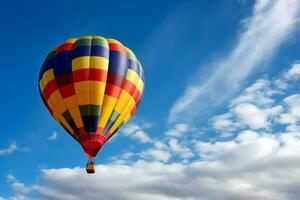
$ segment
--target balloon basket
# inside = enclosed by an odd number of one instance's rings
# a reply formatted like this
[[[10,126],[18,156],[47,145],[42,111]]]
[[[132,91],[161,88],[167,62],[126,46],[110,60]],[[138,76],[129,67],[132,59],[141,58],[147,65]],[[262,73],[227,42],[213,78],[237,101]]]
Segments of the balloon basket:
[[[93,160],[91,158],[86,165],[86,172],[89,174],[94,174],[95,172],[95,168],[96,166]]]

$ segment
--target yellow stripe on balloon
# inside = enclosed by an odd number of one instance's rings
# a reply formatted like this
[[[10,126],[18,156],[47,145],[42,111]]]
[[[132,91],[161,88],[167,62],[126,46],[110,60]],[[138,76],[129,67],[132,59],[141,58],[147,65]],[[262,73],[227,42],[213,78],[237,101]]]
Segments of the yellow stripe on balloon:
[[[88,105],[90,101],[89,94],[90,93],[85,93],[83,94],[76,94],[76,98],[77,98],[78,105]]]
[[[99,56],[83,56],[75,58],[72,61],[72,71],[75,71],[81,69],[93,68],[100,69],[107,71],[108,69],[108,65],[109,61],[107,58]]]
[[[136,85],[137,79],[138,81],[139,76],[134,70],[128,69],[126,76],[127,81],[128,80],[135,85]]]
[[[144,87],[144,84],[142,80],[140,78],[136,86],[136,87],[141,95],[142,92]]]
[[[72,96],[65,98],[64,97],[64,102],[65,102],[68,109],[70,109],[74,107],[77,107],[77,100],[75,95],[72,95]]]
[[[132,117],[130,112],[129,112],[124,119],[123,124],[124,122],[124,124],[128,122],[131,118]]]
[[[49,107],[52,111],[53,112],[52,114],[53,118],[57,121],[59,121],[57,117],[61,114],[59,113],[57,113],[56,106],[56,105],[54,101],[52,97],[51,99],[51,95],[46,102]],[[45,85],[43,81],[43,79],[41,79],[39,83],[40,85],[40,90],[43,91],[45,87]]]
[[[91,40],[93,36],[82,36],[78,39],[90,39]]]
[[[114,39],[109,38],[107,39],[108,43],[113,43],[121,45],[123,47],[122,43],[121,43],[118,41]]]
[[[90,103],[96,105],[102,105],[102,102],[104,98],[105,88],[106,84],[105,82],[95,81],[90,81]]]
[[[83,124],[80,113],[78,106],[78,104],[77,99],[75,95],[71,96],[66,98],[64,98],[64,101],[70,114],[72,117],[77,127],[82,127],[83,125]]]
[[[117,120],[114,124],[109,131],[111,133],[113,133],[120,125],[124,120],[128,113],[130,113],[131,109],[136,105],[135,100],[134,102],[133,98],[131,98],[127,105],[126,106],[126,107]]]
[[[54,74],[53,68],[52,68],[48,70],[43,73],[42,78],[44,82],[45,86],[46,85],[51,81],[54,79],[55,79]]]
[[[73,43],[79,38],[71,38],[67,40],[63,43]],[[55,49],[54,48],[54,50],[55,50]]]
[[[49,99],[50,99],[54,102],[55,106],[55,109],[53,109],[57,111],[57,113],[61,114],[66,111],[67,108],[61,95],[59,91],[59,89],[58,89],[54,91],[51,95]]]
[[[105,40],[107,39],[101,36],[92,36],[93,39],[99,39],[107,41]]]
[[[90,64],[90,56],[82,56],[80,57],[79,57],[72,59],[72,71],[75,71],[80,69],[89,68]]]
[[[122,89],[116,105],[114,109],[119,113],[121,114],[124,110],[127,104],[130,100],[132,97],[126,90]],[[137,85],[138,81],[139,81],[139,77],[137,73],[135,71],[128,69],[126,76],[126,79],[132,83],[133,85]]]
[[[39,82],[39,86],[42,93],[43,92],[45,88],[45,85],[42,78]]]
[[[102,69],[103,70],[108,71],[108,67],[109,61],[107,58],[99,56],[90,56],[90,68]]]
[[[75,136],[74,133],[73,129],[71,127],[64,118],[65,117],[61,116],[59,118],[59,122],[63,124],[66,129],[73,135]]]
[[[76,82],[74,85],[76,96],[78,95],[76,94],[89,94],[89,81],[83,81],[79,82]]]
[[[124,110],[127,104],[130,99],[131,98],[132,98],[130,94],[126,91],[122,89],[116,105],[114,109],[116,111],[119,113],[122,113]]]
[[[71,113],[72,118],[74,121],[76,125],[76,127],[83,127],[83,124],[80,112],[78,106],[74,107],[73,107],[69,109],[68,108],[70,115]]]
[[[112,97],[108,95],[106,95],[104,96],[103,105],[101,111],[100,119],[98,125],[98,127],[104,128],[107,123],[115,105],[117,101],[117,98]]]

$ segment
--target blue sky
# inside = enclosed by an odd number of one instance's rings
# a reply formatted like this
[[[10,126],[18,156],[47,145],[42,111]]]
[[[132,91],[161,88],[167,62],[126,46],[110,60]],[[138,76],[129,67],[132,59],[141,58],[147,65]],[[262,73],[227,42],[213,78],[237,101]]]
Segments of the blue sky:
[[[0,51],[2,76],[0,83],[2,90],[0,122],[1,129],[0,152],[0,200],[68,199],[99,199],[99,194],[104,199],[154,199],[163,200],[173,199],[186,200],[251,199],[290,200],[297,199],[300,179],[300,133],[300,96],[299,89],[300,67],[299,23],[300,5],[297,0],[271,0],[187,1],[154,1],[121,0],[108,2],[102,1],[0,1],[1,46]],[[85,175],[84,168],[86,158],[81,148],[50,116],[38,94],[38,72],[48,51],[66,39],[84,35],[100,35],[119,40],[134,51],[140,60],[145,71],[146,86],[143,100],[134,118],[102,148],[96,160],[98,164],[96,176]],[[78,187],[87,192],[78,193]]]

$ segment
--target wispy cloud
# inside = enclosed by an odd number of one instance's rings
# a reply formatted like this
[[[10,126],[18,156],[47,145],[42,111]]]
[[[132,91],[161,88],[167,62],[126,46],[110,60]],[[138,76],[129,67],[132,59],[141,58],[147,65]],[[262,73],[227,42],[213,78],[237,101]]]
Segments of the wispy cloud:
[[[55,132],[53,132],[52,135],[47,138],[48,140],[53,141],[57,139],[57,133]]]
[[[18,147],[16,143],[14,142],[12,142],[7,148],[1,149],[0,150],[0,156],[9,155],[17,151],[28,151],[28,148],[22,148]]]
[[[11,174],[8,174],[7,176],[7,180],[11,185],[13,189],[17,192],[26,194],[38,189],[38,186],[36,185],[27,185],[21,182],[15,178],[16,177]]]
[[[254,7],[252,16],[242,21],[245,31],[241,34],[237,44],[226,58],[221,59],[214,63],[210,64],[211,72],[207,75],[202,74],[198,77],[193,77],[194,80],[192,84],[188,85],[184,93],[174,104],[169,114],[169,122],[183,121],[187,121],[192,119],[208,109],[220,105],[227,100],[240,89],[242,83],[247,78],[264,62],[269,60],[279,47],[291,34],[295,28],[298,17],[300,2],[296,0],[281,0],[275,1],[257,0]]]
[[[192,127],[188,124],[184,123],[177,123],[179,124],[175,124],[174,127],[170,128],[165,134],[167,135],[165,136],[172,137],[180,137],[184,135],[182,134],[190,134],[195,132],[198,131],[196,128]]]

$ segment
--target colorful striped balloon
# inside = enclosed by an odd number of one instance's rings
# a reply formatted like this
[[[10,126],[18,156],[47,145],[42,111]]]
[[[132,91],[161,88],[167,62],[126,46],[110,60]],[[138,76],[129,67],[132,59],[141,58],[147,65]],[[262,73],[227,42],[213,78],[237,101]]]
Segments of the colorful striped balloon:
[[[50,52],[46,58],[40,71],[39,82],[39,90],[44,103],[55,120],[59,122],[64,129],[75,139],[80,143],[88,157],[92,158],[96,156],[99,150],[107,140],[121,128],[132,116],[135,112],[141,100],[144,87],[144,74],[140,63],[132,51],[116,40],[97,36],[85,36],[78,38],[73,38],[66,41]]]

